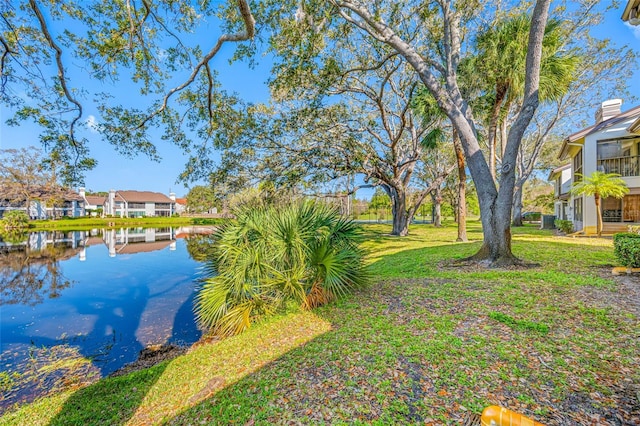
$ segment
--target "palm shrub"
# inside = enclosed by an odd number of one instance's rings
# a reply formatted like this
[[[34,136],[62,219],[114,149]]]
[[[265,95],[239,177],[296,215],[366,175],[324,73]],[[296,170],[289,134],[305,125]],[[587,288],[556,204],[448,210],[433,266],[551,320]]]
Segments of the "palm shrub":
[[[228,336],[242,332],[258,319],[279,312],[291,305],[309,309],[331,301],[366,283],[368,278],[364,263],[364,254],[357,244],[359,229],[354,222],[339,215],[335,209],[325,205],[309,202],[278,206],[243,206],[234,211],[237,220],[221,225],[215,233],[215,248],[208,267],[211,277],[206,280],[197,297],[196,313],[200,324],[218,336]]]

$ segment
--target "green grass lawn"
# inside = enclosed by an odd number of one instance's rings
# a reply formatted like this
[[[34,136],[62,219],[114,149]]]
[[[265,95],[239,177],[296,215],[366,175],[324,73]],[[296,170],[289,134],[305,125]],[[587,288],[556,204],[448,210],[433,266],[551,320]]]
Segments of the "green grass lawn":
[[[221,223],[224,219],[193,218],[189,217],[149,217],[131,218],[109,217],[102,218],[98,217],[79,217],[77,218],[66,217],[56,220],[37,220],[29,222],[29,231],[42,230],[86,230],[95,228],[120,227],[153,227],[176,226],[207,224],[216,224]]]
[[[338,302],[311,312],[292,312],[253,327],[248,333],[225,340],[196,346],[186,354],[144,370],[100,381],[90,386],[45,398],[3,415],[0,424],[260,424],[375,423],[461,424],[466,415],[479,414],[485,405],[498,404],[532,417],[545,424],[631,424],[640,417],[640,404],[635,393],[640,390],[640,331],[638,277],[626,278],[627,284],[613,281],[609,271],[615,263],[611,239],[555,237],[551,232],[528,227],[514,229],[513,249],[516,255],[539,266],[526,269],[485,269],[451,262],[473,254],[480,245],[481,232],[478,222],[469,223],[469,243],[455,243],[455,226],[436,229],[428,225],[412,225],[410,237],[388,237],[389,225],[366,225],[364,238],[374,279],[371,286]]]

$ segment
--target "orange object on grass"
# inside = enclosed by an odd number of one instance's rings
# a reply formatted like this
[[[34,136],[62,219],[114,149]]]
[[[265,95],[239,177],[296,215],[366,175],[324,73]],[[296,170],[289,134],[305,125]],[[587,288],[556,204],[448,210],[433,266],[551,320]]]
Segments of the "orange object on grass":
[[[489,406],[484,409],[481,418],[481,425],[484,426],[545,426],[544,425],[516,412],[497,406]]]

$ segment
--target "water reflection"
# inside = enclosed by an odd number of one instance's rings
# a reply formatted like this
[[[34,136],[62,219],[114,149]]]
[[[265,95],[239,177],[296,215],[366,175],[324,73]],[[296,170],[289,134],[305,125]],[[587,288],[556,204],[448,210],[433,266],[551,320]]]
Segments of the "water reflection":
[[[80,233],[72,232],[67,234],[56,232],[39,232],[29,234],[24,241],[16,242],[8,242],[0,240],[0,305],[17,304],[34,305],[40,303],[46,298],[55,298],[60,295],[60,291],[70,286],[72,281],[64,277],[59,266],[59,261],[71,258],[80,252],[79,244],[82,240]]]
[[[31,233],[25,241],[15,242],[0,241],[0,283],[2,311],[0,353],[0,374],[20,373],[9,390],[0,393],[0,411],[17,400],[29,400],[64,380],[78,384],[92,375],[103,376],[136,359],[140,350],[149,345],[170,343],[191,344],[199,339],[200,333],[194,320],[193,303],[201,257],[194,260],[188,253],[203,253],[205,245],[196,238],[182,239],[193,230],[169,228],[152,229],[134,228],[67,232]],[[82,362],[62,362],[59,358],[78,356]],[[69,366],[82,367],[77,371],[68,371]],[[50,372],[43,378],[41,371]]]

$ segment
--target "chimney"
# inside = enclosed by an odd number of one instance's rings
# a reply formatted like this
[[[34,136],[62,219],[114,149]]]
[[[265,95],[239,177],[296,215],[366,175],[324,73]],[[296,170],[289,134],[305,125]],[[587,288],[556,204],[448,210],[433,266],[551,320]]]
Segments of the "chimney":
[[[85,196],[85,189],[84,187],[80,187],[79,189],[78,187],[78,192],[80,196],[84,198]]]
[[[611,118],[621,113],[621,106],[623,102],[622,99],[613,99],[602,102],[595,115],[596,125]]]
[[[169,193],[169,197],[174,203],[176,200],[176,194],[172,192]]]
[[[112,188],[109,192],[107,201],[108,205],[107,214],[113,216],[115,215],[115,192],[117,192],[113,189]]]

